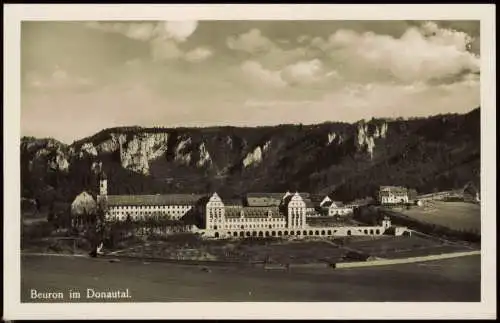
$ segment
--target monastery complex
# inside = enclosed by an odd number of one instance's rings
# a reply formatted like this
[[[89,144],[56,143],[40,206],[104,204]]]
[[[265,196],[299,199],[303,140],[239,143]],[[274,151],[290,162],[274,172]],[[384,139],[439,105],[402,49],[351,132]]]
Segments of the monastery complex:
[[[99,194],[96,199],[105,207],[105,221],[110,222],[133,220],[137,221],[152,218],[161,218],[173,220],[182,220],[189,216],[196,221],[191,230],[209,238],[278,237],[292,236],[297,238],[302,237],[354,236],[365,235],[370,236],[387,234],[401,235],[408,230],[404,227],[393,227],[389,219],[384,219],[379,225],[371,226],[361,226],[355,225],[348,221],[356,206],[334,201],[328,196],[315,196],[308,193],[296,192],[272,193],[249,193],[241,199],[224,199],[215,192],[210,195],[190,194],[140,195],[108,195],[107,179],[102,178],[100,182]],[[332,218],[334,224],[313,225],[309,223],[314,218]],[[399,187],[396,191],[401,194]]]

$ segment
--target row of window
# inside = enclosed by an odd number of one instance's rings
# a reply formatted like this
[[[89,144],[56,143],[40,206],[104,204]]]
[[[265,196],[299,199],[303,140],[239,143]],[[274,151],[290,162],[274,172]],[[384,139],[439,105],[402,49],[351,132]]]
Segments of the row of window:
[[[162,214],[186,214],[186,210],[168,210],[164,211],[160,210],[161,211],[153,210],[132,210],[128,212],[124,210],[112,210],[108,213],[113,214]]]
[[[289,231],[258,231],[252,231],[228,232],[226,235],[236,237],[251,237],[276,236],[289,236],[287,235],[296,236],[320,236],[331,235],[337,233],[337,230],[299,230],[295,231]],[[359,233],[363,233],[367,235],[378,235],[382,234],[378,229],[376,230],[358,230]],[[346,233],[348,236],[352,235],[352,231],[347,229]],[[219,239],[220,235],[219,232],[215,232],[215,237]]]
[[[106,220],[119,220],[123,221],[127,219],[127,215],[123,214],[113,215],[115,214],[111,214],[106,216]],[[144,215],[132,215],[129,217],[133,220],[144,220],[151,217]],[[177,220],[183,217],[181,216],[172,216],[172,219]],[[159,216],[156,218],[161,218],[161,216]]]
[[[329,210],[329,215],[340,215],[352,213],[353,212],[349,209],[342,210],[342,209],[340,210]]]
[[[251,224],[249,225],[223,225],[219,226],[215,225],[212,226],[208,226],[209,230],[211,228],[215,230],[220,229],[243,229],[241,230],[252,228],[266,228],[270,229],[277,228],[284,228],[287,226],[284,224]]]
[[[224,204],[222,202],[216,201],[209,201],[206,206],[209,207],[224,207]]]
[[[381,197],[404,197],[408,195],[409,194],[403,193],[383,193],[378,195]]]
[[[242,222],[283,222],[284,220],[284,218],[248,218],[244,217],[246,218],[226,218],[226,221],[229,222],[237,222],[235,223]]]
[[[123,210],[121,209],[131,210],[135,209],[140,210],[145,210],[149,209],[152,210],[169,209],[173,209],[188,210],[192,208],[192,206],[171,205],[166,206],[162,205],[164,206],[114,206],[110,208],[112,209],[116,209]]]

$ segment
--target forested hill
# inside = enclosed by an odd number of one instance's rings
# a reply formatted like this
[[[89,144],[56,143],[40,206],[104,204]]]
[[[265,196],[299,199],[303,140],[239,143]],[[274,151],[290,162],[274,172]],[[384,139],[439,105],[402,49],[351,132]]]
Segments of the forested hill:
[[[21,173],[23,198],[37,198],[42,204],[54,201],[70,201],[83,190],[96,193],[98,172],[102,169],[107,175],[110,193],[130,194],[180,192],[206,193],[216,191],[227,197],[250,191],[254,192],[295,190],[332,194],[334,198],[346,201],[361,197],[371,196],[379,185],[403,185],[415,188],[420,192],[459,188],[472,180],[479,188],[480,148],[480,107],[466,114],[451,114],[405,120],[371,119],[350,124],[330,122],[316,125],[283,125],[270,127],[239,128],[235,127],[189,128],[149,128],[133,127],[106,129],[93,136],[67,145],[52,139],[21,138]]]

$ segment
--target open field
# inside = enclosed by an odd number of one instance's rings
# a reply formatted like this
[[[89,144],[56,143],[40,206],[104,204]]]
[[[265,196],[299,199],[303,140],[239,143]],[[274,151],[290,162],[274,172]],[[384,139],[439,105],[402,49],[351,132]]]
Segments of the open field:
[[[305,263],[325,261],[332,262],[339,261],[346,252],[328,241],[260,241],[230,240],[228,241],[206,241],[201,245],[191,248],[186,248],[167,242],[161,242],[149,243],[130,248],[121,254],[130,256],[177,259],[186,259],[209,260],[250,263],[261,262],[265,261],[284,264],[289,263]]]
[[[401,258],[422,256],[463,251],[468,251],[470,247],[466,245],[453,244],[436,239],[426,238],[415,235],[410,237],[396,236],[385,236],[374,239],[370,239],[349,241],[345,246],[376,257],[392,259],[393,258]]]
[[[471,250],[471,244],[458,244],[439,239],[415,234],[411,237],[401,236],[347,237],[328,240],[296,240],[274,239],[248,240],[244,239],[226,240],[200,240],[189,245],[173,241],[154,241],[138,244],[115,254],[135,257],[176,259],[181,260],[214,261],[248,263],[263,263],[261,262],[284,264],[333,263],[362,260],[357,257],[400,258],[430,255]]]
[[[289,272],[277,271],[265,271],[261,268],[210,267],[210,271],[201,270],[200,266],[186,266],[162,263],[145,263],[139,260],[124,260],[114,263],[104,259],[73,257],[23,256],[21,260],[21,292],[22,302],[29,302],[30,289],[35,289],[40,292],[47,291],[57,291],[80,290],[83,296],[81,301],[94,301],[85,299],[85,289],[92,288],[98,290],[129,289],[131,298],[122,301],[143,302],[195,301],[404,301],[480,302],[480,256],[472,256],[414,264],[338,270],[330,269],[298,270]]]
[[[400,212],[407,216],[423,222],[444,226],[455,230],[480,231],[481,225],[480,205],[471,203],[461,202],[430,201],[424,203],[423,207],[416,207],[409,210],[404,210]]]
[[[137,239],[125,240],[121,247],[110,249],[104,248],[103,252],[112,256],[119,256],[154,259],[168,259],[174,261],[210,261],[240,263],[256,263],[293,264],[334,263],[356,261],[362,261],[370,256],[380,258],[399,258],[432,255],[470,250],[473,244],[456,244],[440,239],[416,234],[410,237],[397,236],[349,237],[330,239],[308,239],[290,240],[274,238],[262,239],[206,240],[187,234],[174,235],[157,240]],[[90,247],[86,241],[54,236],[34,240],[22,241],[23,252],[50,253],[74,253],[87,254]]]

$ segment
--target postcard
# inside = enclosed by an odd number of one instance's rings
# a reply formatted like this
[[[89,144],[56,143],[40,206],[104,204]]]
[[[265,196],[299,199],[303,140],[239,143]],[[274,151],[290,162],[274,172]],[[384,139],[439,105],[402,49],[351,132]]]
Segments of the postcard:
[[[496,318],[496,251],[495,18],[493,5],[6,5],[5,6],[4,237],[4,303],[6,319],[119,319],[182,318],[207,319]]]

